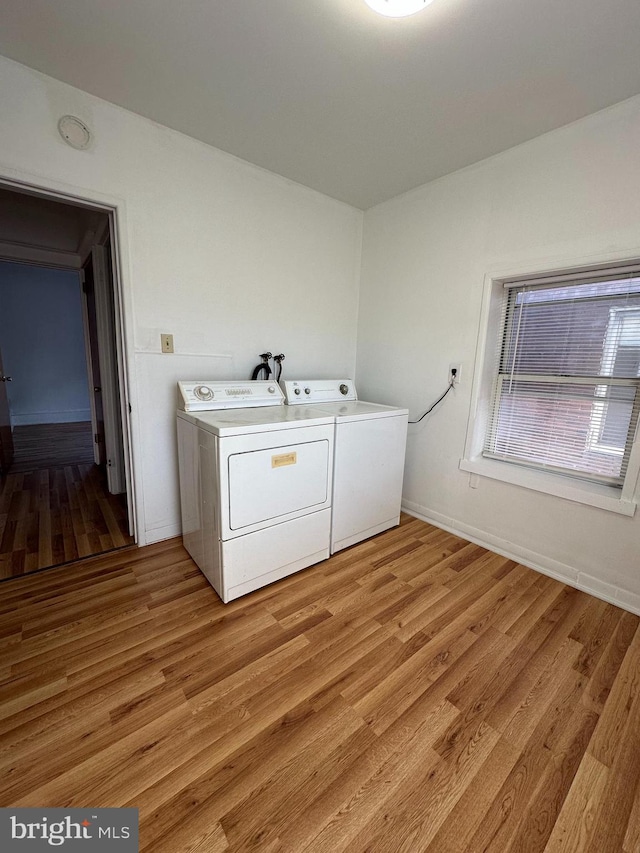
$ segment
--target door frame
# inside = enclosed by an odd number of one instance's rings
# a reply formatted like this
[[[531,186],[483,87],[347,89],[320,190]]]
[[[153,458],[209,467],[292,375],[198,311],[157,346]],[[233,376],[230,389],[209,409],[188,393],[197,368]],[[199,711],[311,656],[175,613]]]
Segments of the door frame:
[[[120,392],[120,414],[124,452],[125,481],[130,532],[136,544],[146,545],[144,511],[142,496],[141,466],[138,462],[139,434],[139,422],[135,408],[131,401],[131,390],[135,385],[135,374],[133,330],[133,303],[130,283],[125,202],[121,199],[92,191],[88,194],[69,191],[69,186],[35,176],[24,177],[0,172],[0,187],[25,193],[38,197],[93,209],[108,215],[111,250],[111,263],[113,280],[114,324],[115,346]]]
[[[13,444],[11,422],[11,416],[6,385],[6,381],[11,381],[11,377],[5,376],[3,366],[1,348],[0,349],[0,407],[2,410],[0,413],[0,484],[2,483],[13,460]],[[8,416],[8,424],[2,421]]]
[[[79,271],[81,294],[82,315],[87,376],[94,457],[94,464],[99,465],[103,463],[101,448],[101,443],[98,439],[99,430],[98,413],[96,402],[96,374],[92,349],[92,337],[90,333],[90,325],[89,296],[84,265]]]
[[[113,297],[111,282],[113,278],[110,269],[111,263],[106,246],[94,244],[90,251],[97,323],[96,329],[104,428],[106,463],[106,471],[109,493],[118,494],[126,490],[126,479],[124,473],[124,455],[123,450],[121,416],[119,410],[119,384],[117,374],[117,355],[115,351],[115,331],[112,311]]]

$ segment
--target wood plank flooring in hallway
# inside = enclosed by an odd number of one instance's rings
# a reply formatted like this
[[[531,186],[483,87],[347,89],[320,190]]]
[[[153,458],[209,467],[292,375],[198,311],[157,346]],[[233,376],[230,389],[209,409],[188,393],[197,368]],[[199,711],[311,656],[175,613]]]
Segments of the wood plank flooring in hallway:
[[[129,534],[125,495],[110,495],[103,470],[93,463],[90,426],[87,438],[87,424],[55,424],[15,428],[16,457],[9,474],[0,482],[0,580],[17,576],[132,544],[133,539]]]

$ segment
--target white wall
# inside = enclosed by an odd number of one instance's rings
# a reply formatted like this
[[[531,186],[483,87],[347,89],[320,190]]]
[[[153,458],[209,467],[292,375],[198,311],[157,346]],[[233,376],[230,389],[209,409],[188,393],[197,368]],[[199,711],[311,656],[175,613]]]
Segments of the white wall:
[[[246,377],[263,348],[286,352],[285,375],[349,375],[354,371],[362,213],[4,59],[0,61],[0,177],[29,182],[116,206],[122,255],[128,376],[141,542],[158,540],[180,532],[174,428],[175,380],[187,377]],[[640,513],[631,519],[486,479],[473,490],[457,465],[463,453],[484,276],[492,270],[640,254],[639,136],[640,101],[635,99],[374,208],[366,214],[358,340],[358,377],[360,396],[409,405],[415,416],[445,388],[449,361],[462,362],[462,383],[437,411],[410,432],[404,496],[412,510],[544,569],[640,608]],[[96,138],[89,151],[77,152],[63,143],[55,129],[59,116],[75,113],[92,127]],[[160,355],[160,332],[174,333],[176,355]]]
[[[640,98],[636,98],[371,209],[365,216],[356,378],[361,396],[409,406],[414,418],[446,388],[449,363],[462,361],[461,384],[421,425],[410,427],[404,491],[405,504],[411,511],[576,584],[640,610],[640,512],[629,518],[482,477],[472,489],[469,475],[457,469],[463,455],[485,274],[497,271],[534,269],[640,255]]]
[[[0,261],[0,346],[4,371],[13,378],[7,386],[12,426],[36,424],[89,421],[90,414],[79,275],[74,272]]]
[[[141,542],[157,540],[180,533],[175,438],[175,381],[180,378],[247,378],[263,349],[286,353],[285,375],[348,375],[354,372],[357,302],[362,214],[355,209],[276,176],[5,59],[0,60],[0,176],[26,181],[116,205],[122,251],[128,374]],[[72,150],[57,134],[57,120],[64,114],[76,114],[93,129],[95,141],[88,151]],[[176,355],[160,355],[160,332],[173,332]]]

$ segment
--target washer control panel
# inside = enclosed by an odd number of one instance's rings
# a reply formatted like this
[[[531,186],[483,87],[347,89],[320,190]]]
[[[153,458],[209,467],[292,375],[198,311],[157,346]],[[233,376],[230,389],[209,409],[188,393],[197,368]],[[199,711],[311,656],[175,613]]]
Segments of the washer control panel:
[[[273,381],[252,380],[243,382],[212,380],[178,381],[178,407],[182,410],[188,412],[235,408],[284,405],[284,394],[278,385]]]
[[[349,379],[338,379],[336,380],[285,380],[283,384],[287,405],[317,403],[338,402],[347,400],[352,401],[358,399],[354,383]]]

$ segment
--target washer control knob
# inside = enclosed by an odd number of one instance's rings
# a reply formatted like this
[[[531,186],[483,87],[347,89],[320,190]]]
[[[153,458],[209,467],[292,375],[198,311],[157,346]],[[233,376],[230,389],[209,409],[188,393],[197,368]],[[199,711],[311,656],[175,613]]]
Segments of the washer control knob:
[[[300,395],[301,392],[300,388],[295,388],[294,391],[295,395]]]
[[[347,394],[349,390],[348,386],[344,383],[342,383],[339,387],[340,392],[343,396]]]
[[[275,387],[273,386],[268,386],[268,393],[273,394],[275,393]]]
[[[308,387],[304,389],[304,391],[306,395],[310,395],[311,393],[311,389]]]
[[[194,394],[199,400],[206,401],[212,400],[214,396],[214,393],[210,387],[203,385],[194,387]]]

